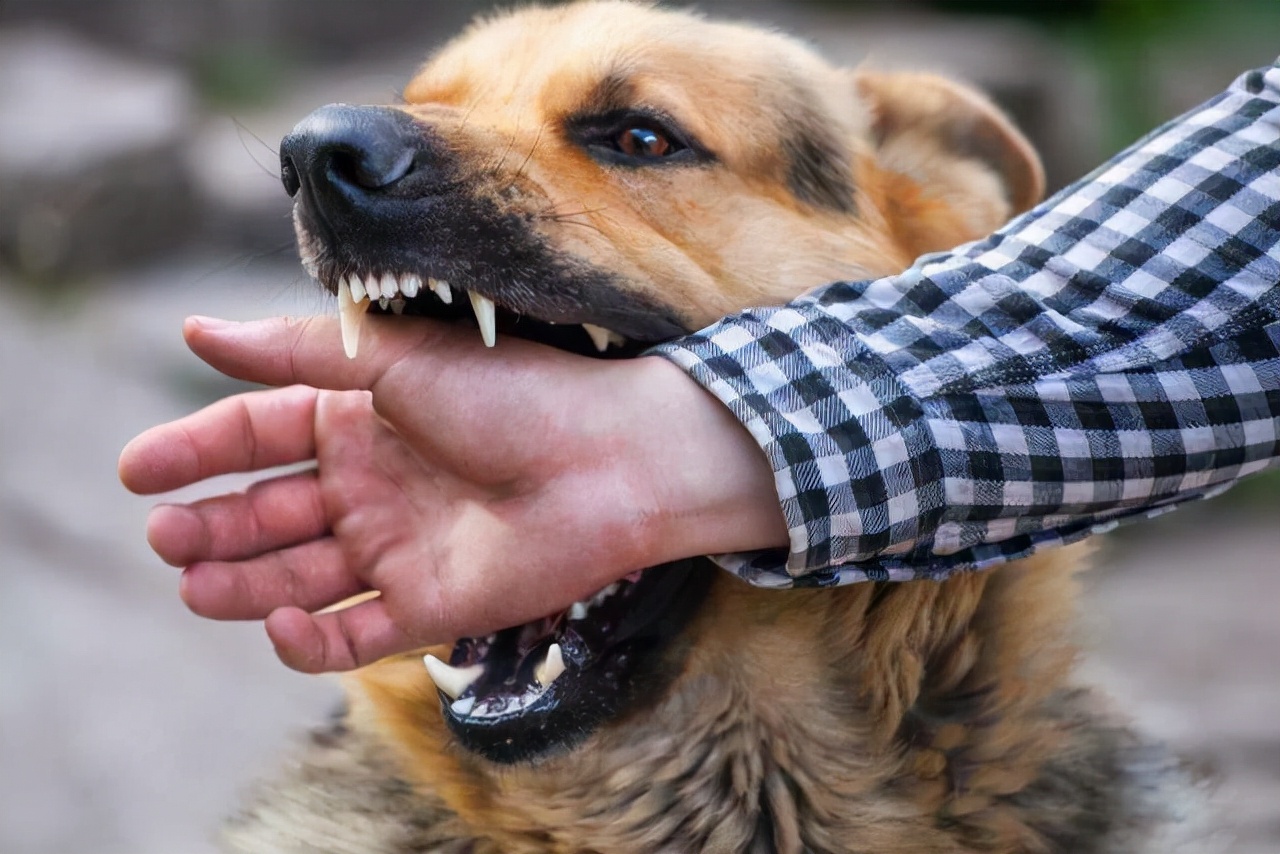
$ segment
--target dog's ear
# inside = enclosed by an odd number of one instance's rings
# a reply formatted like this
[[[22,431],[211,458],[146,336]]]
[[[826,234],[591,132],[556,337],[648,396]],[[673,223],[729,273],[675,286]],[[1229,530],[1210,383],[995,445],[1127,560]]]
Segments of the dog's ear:
[[[913,247],[924,253],[988,233],[1039,201],[1044,191],[1043,168],[1032,146],[996,106],[975,90],[934,75],[921,73],[883,73],[861,70],[853,75],[858,94],[870,110],[875,159],[881,169],[910,180],[921,205],[928,209],[924,222],[920,221],[922,210],[900,209],[895,217],[937,234],[917,233],[911,242],[937,245]],[[974,232],[954,237],[935,205],[940,202],[961,220],[950,225]],[[901,192],[895,194],[894,207],[913,207]]]

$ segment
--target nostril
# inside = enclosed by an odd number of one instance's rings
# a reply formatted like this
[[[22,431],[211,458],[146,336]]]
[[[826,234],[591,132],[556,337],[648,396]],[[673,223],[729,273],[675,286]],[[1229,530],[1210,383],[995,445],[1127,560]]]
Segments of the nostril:
[[[405,148],[398,151],[370,149],[359,150],[335,150],[330,154],[329,169],[332,176],[343,182],[368,190],[377,190],[390,186],[405,177],[412,171],[415,151]]]
[[[294,197],[299,191],[301,187],[301,181],[296,167],[290,157],[286,156],[281,158],[281,180],[285,190],[290,197]]]

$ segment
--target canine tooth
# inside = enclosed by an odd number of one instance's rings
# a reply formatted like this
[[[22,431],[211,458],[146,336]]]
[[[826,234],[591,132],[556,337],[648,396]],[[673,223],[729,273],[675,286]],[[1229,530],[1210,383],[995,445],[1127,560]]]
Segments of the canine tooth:
[[[458,699],[480,676],[483,672],[484,668],[482,664],[477,664],[464,668],[459,668],[448,665],[433,655],[429,654],[424,657],[424,663],[430,677],[436,686],[453,700]]]
[[[396,277],[391,273],[384,273],[380,283],[380,293],[383,298],[388,298],[396,296],[399,291],[398,283]]]
[[[351,293],[352,300],[357,303],[365,299],[367,295],[363,282],[357,275],[352,274],[347,277],[346,281]]]
[[[444,304],[452,304],[452,292],[448,283],[449,282],[441,281],[429,277],[428,281],[429,285]]]
[[[339,282],[338,291],[339,317],[344,351],[349,359],[355,359],[357,354],[361,328],[365,314],[370,304],[368,300],[354,301],[349,284],[345,280]]]
[[[473,292],[468,292],[473,309],[480,327],[483,341],[488,348],[496,345],[496,307],[492,300]]]
[[[366,292],[370,300],[378,300],[381,296],[381,290],[378,277],[370,273],[364,280],[364,284]]]
[[[569,620],[576,620],[585,619],[587,615],[589,606],[585,603],[580,601],[572,604],[569,610]]]
[[[591,338],[596,348],[600,352],[604,352],[607,348],[614,333],[602,327],[585,323],[581,325]]]
[[[561,647],[556,642],[549,647],[545,660],[535,668],[534,677],[538,684],[545,688],[551,685],[565,670],[565,666]]]
[[[416,275],[411,274],[404,277],[400,285],[400,290],[404,297],[409,298],[415,298],[419,292],[422,283],[420,278]]]
[[[406,306],[406,300],[402,298],[398,298],[389,300],[390,307],[392,312],[397,315],[402,315]]]

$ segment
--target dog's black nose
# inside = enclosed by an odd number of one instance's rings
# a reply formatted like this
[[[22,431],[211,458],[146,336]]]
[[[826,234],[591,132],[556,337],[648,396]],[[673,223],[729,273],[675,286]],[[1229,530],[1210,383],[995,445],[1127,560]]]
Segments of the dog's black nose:
[[[281,179],[289,196],[294,196],[305,186],[318,202],[336,193],[349,201],[374,192],[388,190],[414,171],[416,159],[423,149],[422,133],[410,116],[396,109],[381,107],[362,107],[334,104],[319,108],[301,121],[281,142]]]

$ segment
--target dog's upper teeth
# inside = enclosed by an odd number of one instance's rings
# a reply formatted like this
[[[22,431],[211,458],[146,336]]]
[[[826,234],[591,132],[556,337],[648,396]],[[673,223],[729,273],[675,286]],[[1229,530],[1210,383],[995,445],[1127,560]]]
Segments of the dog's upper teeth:
[[[339,315],[344,352],[349,359],[355,359],[357,354],[361,328],[365,314],[371,303],[366,299],[354,300],[351,284],[355,277],[338,281],[338,297]]]
[[[431,679],[438,688],[453,700],[457,699],[480,677],[484,670],[483,664],[477,664],[464,668],[459,668],[448,665],[433,655],[429,654],[424,657],[424,664]]]
[[[549,648],[545,659],[535,668],[534,675],[535,681],[544,688],[550,686],[566,669],[560,644],[552,643]]]
[[[444,281],[440,281],[433,278],[429,278],[428,283],[431,288],[441,300],[444,304],[452,304],[452,293],[448,282]]]
[[[399,287],[397,279],[395,275],[391,273],[384,273],[381,279],[380,286],[380,291],[381,297],[385,299],[397,296],[399,292]]]
[[[370,300],[377,300],[382,296],[379,280],[375,275],[369,274],[364,278],[364,285],[367,295]]]
[[[354,302],[358,303],[365,299],[367,295],[363,282],[356,274],[350,274],[345,281],[347,286],[350,290],[351,297]]]
[[[581,325],[591,338],[598,352],[604,352],[610,344],[621,346],[626,343],[626,338],[612,331],[593,324],[585,323]]]
[[[403,277],[400,282],[400,291],[403,296],[407,298],[413,298],[417,296],[422,284],[421,279],[416,275],[410,274]]]
[[[496,307],[492,300],[474,292],[468,292],[475,316],[479,325],[483,341],[488,348],[496,345]]]

